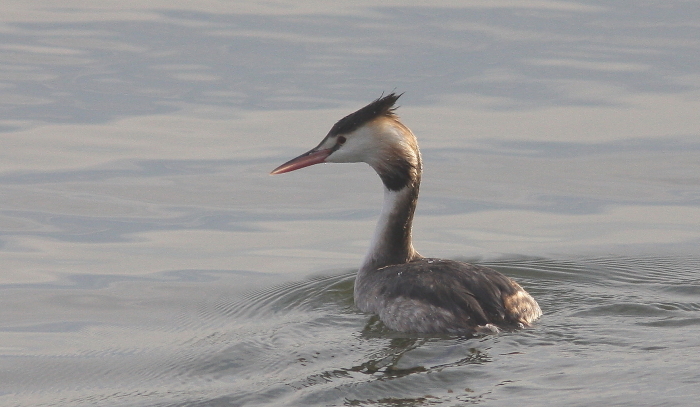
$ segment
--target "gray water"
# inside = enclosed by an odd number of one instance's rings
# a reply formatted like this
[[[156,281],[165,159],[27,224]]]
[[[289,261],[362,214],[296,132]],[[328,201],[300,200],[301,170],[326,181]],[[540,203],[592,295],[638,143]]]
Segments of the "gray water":
[[[8,2],[0,18],[0,402],[1,406],[286,406],[568,405],[691,406],[700,399],[700,10],[694,2],[448,2],[415,3],[358,1],[345,8],[314,1],[89,3],[70,1]],[[321,165],[270,178],[269,170],[316,145],[338,118],[393,90],[404,93],[398,113],[420,139],[425,168],[414,232],[415,246],[424,255],[466,260],[491,266],[520,282],[539,302],[545,314],[532,329],[476,337],[420,336],[395,333],[352,305],[352,283],[381,205],[381,183],[366,165]]]

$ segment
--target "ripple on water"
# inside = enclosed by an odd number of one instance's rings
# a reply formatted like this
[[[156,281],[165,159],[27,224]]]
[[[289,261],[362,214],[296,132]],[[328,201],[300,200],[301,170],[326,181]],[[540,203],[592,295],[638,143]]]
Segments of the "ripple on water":
[[[619,395],[619,386],[644,387],[644,398],[660,401],[653,389],[682,387],[681,382],[700,383],[700,375],[688,367],[700,363],[696,350],[700,343],[700,312],[696,262],[661,257],[655,258],[600,257],[575,259],[515,258],[488,263],[518,281],[539,300],[545,315],[531,329],[473,337],[409,335],[387,330],[375,317],[358,312],[352,302],[354,272],[312,278],[275,285],[243,295],[230,295],[219,279],[167,282],[171,286],[199,284],[201,296],[215,291],[223,294],[188,299],[197,309],[177,319],[181,327],[113,327],[108,333],[116,344],[124,342],[118,338],[140,332],[142,338],[172,338],[134,348],[115,348],[106,353],[80,354],[40,359],[34,380],[37,387],[79,376],[93,394],[89,400],[78,391],[75,398],[65,392],[57,399],[73,404],[122,400],[124,404],[149,400],[165,405],[419,405],[494,402],[504,403],[512,398],[527,404],[528,397],[540,400],[543,394],[567,404],[579,403],[576,395],[587,394],[589,404]],[[153,288],[158,280],[145,282]],[[62,379],[55,377],[57,371],[63,371]]]
[[[350,310],[353,306],[352,297],[355,272],[351,272],[340,275],[332,276],[321,276],[302,281],[288,283],[255,292],[246,296],[242,300],[227,304],[221,304],[218,309],[225,315],[232,317],[247,317],[264,315],[287,311],[308,311],[326,308],[331,304]]]
[[[254,399],[259,396],[284,405],[338,403],[353,405],[378,404],[416,405],[483,401],[501,395],[503,391],[525,394],[551,387],[552,371],[561,372],[553,391],[564,393],[587,388],[576,377],[579,373],[593,376],[616,370],[611,361],[632,360],[631,366],[649,364],[657,354],[672,355],[682,340],[677,329],[697,329],[700,325],[695,262],[669,258],[599,257],[563,260],[530,258],[505,259],[488,264],[517,280],[540,301],[546,315],[532,329],[481,337],[430,337],[402,334],[387,330],[376,318],[359,313],[352,307],[352,287],[354,273],[316,278],[279,285],[250,294],[240,301],[224,302],[211,307],[211,317],[236,320],[234,331],[246,333],[229,339],[235,342],[219,351],[194,361],[190,374],[207,376],[215,380],[245,376],[258,377],[255,382],[246,382],[246,389],[230,390]],[[582,367],[580,358],[598,363],[599,368],[587,363]],[[629,380],[629,371],[619,373],[621,380]]]

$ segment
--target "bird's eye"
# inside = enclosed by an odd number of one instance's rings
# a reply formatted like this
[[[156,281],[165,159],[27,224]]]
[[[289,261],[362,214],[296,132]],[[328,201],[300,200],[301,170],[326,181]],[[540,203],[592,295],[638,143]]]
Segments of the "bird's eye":
[[[337,141],[338,145],[342,145],[346,142],[346,138],[343,136],[339,136],[338,138],[337,136]]]

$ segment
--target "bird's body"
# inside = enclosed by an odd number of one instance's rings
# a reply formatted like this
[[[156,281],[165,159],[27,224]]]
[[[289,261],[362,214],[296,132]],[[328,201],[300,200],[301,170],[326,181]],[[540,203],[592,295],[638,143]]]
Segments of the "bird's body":
[[[359,274],[355,286],[355,303],[361,311],[377,313],[385,325],[397,331],[427,333],[463,333],[482,330],[492,331],[501,328],[525,326],[530,324],[533,315],[540,315],[540,310],[536,303],[517,283],[491,268],[450,260],[427,258],[420,258],[407,263],[389,266]]]
[[[275,169],[272,174],[284,173],[322,162],[367,162],[378,173],[385,187],[384,205],[368,252],[359,270],[355,283],[354,297],[356,306],[362,311],[376,313],[387,327],[401,332],[430,333],[467,333],[476,331],[529,325],[542,314],[536,301],[514,281],[493,269],[457,261],[425,258],[413,249],[411,235],[412,223],[417,201],[422,170],[422,164],[416,138],[394,113],[394,105],[399,96],[392,93],[373,102],[339,121],[317,147]]]

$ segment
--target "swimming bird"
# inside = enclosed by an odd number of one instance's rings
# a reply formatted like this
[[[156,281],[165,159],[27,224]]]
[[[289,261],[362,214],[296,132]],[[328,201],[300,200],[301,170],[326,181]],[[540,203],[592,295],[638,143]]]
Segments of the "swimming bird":
[[[384,186],[384,204],[368,251],[358,271],[354,286],[354,302],[361,311],[377,314],[386,327],[397,331],[430,334],[467,334],[477,332],[497,332],[504,329],[530,326],[542,313],[538,303],[517,283],[494,269],[453,260],[422,257],[414,248],[412,242],[412,224],[416,207],[422,171],[422,162],[417,140],[411,130],[400,121],[395,111],[395,104],[401,94],[392,93],[375,100],[364,107],[338,121],[316,147],[274,169],[270,174],[281,174],[319,163],[343,163],[366,162],[377,172]]]

